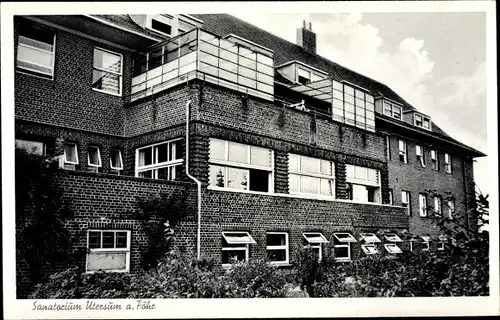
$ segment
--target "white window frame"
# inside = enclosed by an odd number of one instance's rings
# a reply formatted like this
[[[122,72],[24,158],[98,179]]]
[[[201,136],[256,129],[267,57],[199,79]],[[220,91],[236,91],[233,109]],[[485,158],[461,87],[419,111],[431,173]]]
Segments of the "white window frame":
[[[440,235],[439,237],[438,235],[437,251],[444,251],[445,249],[446,241],[447,243],[448,239],[446,236],[442,235]]]
[[[400,163],[401,161],[401,160],[400,156],[403,155],[404,162],[403,160],[402,163],[408,163],[407,150],[407,144],[405,140],[399,139],[398,142],[398,152]],[[403,149],[405,150],[401,150],[401,145],[403,145]]]
[[[439,171],[439,156],[437,150],[433,149],[432,151],[431,149],[431,155],[432,169],[436,171]]]
[[[211,189],[249,193],[270,194],[274,193],[274,150],[262,147],[245,144],[233,141],[225,140],[211,137],[209,141],[217,140],[224,143],[224,160],[216,159],[211,159],[209,154],[209,165],[219,166],[224,168],[224,186],[222,187],[210,184]],[[249,190],[250,186],[250,169],[265,171],[269,172],[268,188],[268,192],[265,192]],[[247,170],[247,188],[245,189],[229,188],[228,186],[229,168],[244,170]],[[229,143],[237,143],[246,146],[247,159],[247,163],[234,162],[229,160]],[[251,147],[265,149],[270,151],[270,167],[261,165],[250,164],[251,158]]]
[[[56,40],[56,32],[51,30],[46,30],[54,33],[53,39],[52,52],[51,51],[52,57],[52,63],[51,70],[52,72],[50,74],[29,68],[20,66],[17,63],[17,61],[24,61],[33,64],[41,65],[40,64],[20,59],[16,55],[16,69],[19,69],[20,73],[22,70],[26,70],[35,74],[34,76],[38,76],[36,74],[40,74],[45,76],[39,76],[45,79],[52,80],[54,79],[55,67]],[[20,45],[23,46],[28,47],[35,50],[44,52],[48,52],[48,51],[38,48],[32,47],[28,45],[22,44],[20,44],[19,39],[19,37],[30,39],[31,41],[42,42],[37,40],[23,36],[19,35],[18,40],[18,48]],[[26,74],[32,75],[34,74],[23,72]],[[46,77],[46,76],[50,76],[50,78]],[[40,65],[44,67],[46,66]]]
[[[392,156],[391,158],[391,146],[390,137],[388,134],[386,137],[386,146],[387,156],[388,160],[391,160]]]
[[[354,190],[351,190],[353,198],[352,202],[361,203],[368,203],[372,204],[375,203],[382,204],[381,183],[380,170],[367,167],[360,166],[348,164],[346,164],[346,172],[351,171],[352,166],[353,177],[349,177],[346,173],[346,182],[352,185],[356,185],[361,186],[378,188],[379,192],[379,198],[377,202],[363,201],[354,201]],[[361,178],[355,178],[356,167],[366,169],[366,174],[367,174],[365,179]],[[368,171],[370,170],[376,170],[377,180],[376,182],[368,179],[369,176]]]
[[[394,200],[393,189],[389,189],[389,204],[392,205],[394,204]]]
[[[384,234],[384,237],[387,241],[392,242],[401,242],[403,241],[397,234],[393,233],[386,233],[388,234]]]
[[[240,245],[242,246],[229,247],[231,246],[226,247],[224,246],[224,242],[221,251],[245,251],[245,262],[248,262],[249,258],[249,248],[250,244],[256,244],[256,242],[249,233],[250,232],[240,231],[226,231],[221,233],[225,241],[228,245]],[[241,234],[247,237],[247,241],[238,243],[233,241],[231,241],[229,234]],[[232,264],[223,263],[222,265],[223,267],[227,267],[231,265]]]
[[[425,159],[425,152],[423,147],[419,145],[416,145],[416,155],[417,159],[422,167],[426,168]]]
[[[116,170],[123,170],[123,161],[122,154],[121,150],[114,148],[113,147],[110,151],[110,168]],[[111,158],[112,151],[117,151],[119,156],[120,166],[121,167],[114,167],[112,163],[112,156]]]
[[[285,265],[289,264],[289,236],[288,232],[278,232],[272,231],[274,232],[266,232],[266,255],[268,250],[285,250],[286,254],[286,259],[283,261],[270,261],[269,263],[272,265]],[[270,235],[268,234],[281,235],[285,235],[285,245],[271,246],[267,245],[267,235]]]
[[[101,253],[119,253],[126,252],[126,265],[125,269],[109,270],[105,270],[105,272],[121,272],[126,273],[130,272],[130,267],[131,245],[131,230],[115,229],[87,229],[87,246],[88,252],[86,256],[86,273],[93,273],[98,271],[96,270],[88,270],[89,256],[90,252]],[[127,248],[96,248],[90,249],[90,232],[101,232],[101,245],[102,243],[103,232],[115,232],[115,247],[116,245],[116,232],[127,232]]]
[[[64,145],[64,155],[63,153],[64,164],[77,165],[79,164],[78,147],[76,143],[70,142],[65,142]],[[66,146],[68,146],[69,145],[73,145],[75,150],[75,152],[76,162],[68,161],[66,153]]]
[[[435,196],[433,197],[434,203],[434,210],[437,215],[442,216],[442,200],[440,196]]]
[[[342,257],[338,258],[335,254],[334,256],[334,260],[337,261],[351,261],[351,243],[357,242],[357,241],[350,233],[344,232],[338,232],[333,234],[336,241],[334,243],[334,249],[337,248],[347,248],[348,250],[348,256],[346,257]],[[341,237],[341,235],[347,235],[347,237]]]
[[[386,116],[400,120],[402,120],[402,114],[403,116],[402,110],[402,106],[398,105],[391,101],[389,101],[386,99],[382,99],[382,114]],[[389,115],[385,113],[386,107],[387,105],[390,109],[390,113],[392,113]],[[399,117],[396,116],[396,114],[395,109],[399,109]]]
[[[171,148],[173,142],[182,141],[182,137],[177,139],[169,140],[145,146],[136,148],[135,153],[135,177],[139,177],[140,172],[148,171],[153,170],[153,179],[158,179],[158,169],[169,168],[168,170],[174,170],[174,181],[177,176],[177,171],[176,167],[180,167],[184,160],[182,159],[175,159],[176,155],[179,150],[175,149],[172,156],[175,160],[168,161],[159,163],[154,163],[158,161],[158,154],[154,152],[156,146],[164,144],[168,144],[168,154],[173,153]],[[152,164],[139,167],[139,154],[140,150],[146,149],[151,147],[152,157]]]
[[[444,156],[445,162],[445,172],[449,174],[453,173],[452,172],[452,161],[451,156],[447,153],[445,153],[445,158]]]
[[[414,126],[415,126],[431,131],[431,121],[429,117],[422,115],[424,114],[414,113],[414,118],[413,116],[414,122]],[[421,117],[422,121],[421,119],[422,124],[420,125],[417,124],[417,116]],[[426,128],[424,124],[427,121],[429,124],[429,128]]]
[[[121,53],[119,53],[105,49],[100,47],[94,46],[93,51],[97,50],[109,53],[115,55],[120,56],[120,73],[116,72],[99,68],[95,66],[95,61],[93,61],[92,72],[95,70],[108,73],[111,73],[119,76],[119,94],[100,89],[94,88],[92,86],[92,90],[103,93],[121,97],[122,96],[123,88],[123,65],[124,61],[123,56]]]
[[[316,194],[299,191],[293,191],[289,190],[289,194],[300,195],[305,195],[314,198],[326,198],[330,199],[335,198],[335,164],[333,161],[317,158],[295,154],[289,153],[287,157],[293,156],[297,156],[297,163],[299,170],[288,168],[288,177],[290,181],[290,175],[294,175],[298,176],[299,188],[300,190],[302,176],[318,178],[318,192],[320,192]],[[318,160],[318,173],[314,173],[306,171],[301,170],[302,166],[302,159],[306,157],[311,159]],[[325,195],[321,193],[321,179],[325,179],[331,181],[331,195]],[[321,161],[326,161],[330,163],[332,173],[329,175],[320,173],[321,171]]]
[[[448,218],[450,219],[454,219],[455,207],[455,202],[452,198],[452,200],[447,200],[447,208]]]
[[[410,217],[411,213],[411,195],[409,191],[402,190],[401,193],[401,201],[403,208],[405,203],[406,204],[407,212]],[[406,195],[406,202],[403,200],[405,200],[403,194]]]
[[[366,244],[362,244],[361,247],[363,252],[367,255],[373,255],[378,254],[380,253],[376,245],[372,243],[368,243]],[[372,249],[373,249],[373,251],[369,250]]]
[[[96,167],[97,168],[102,167],[102,163],[101,158],[100,149],[99,147],[94,145],[90,145],[88,148],[87,156],[88,160],[88,165],[92,167]],[[91,163],[90,154],[90,150],[91,148],[95,148],[97,149],[98,163],[99,164],[93,164]]]
[[[303,235],[304,238],[307,243],[308,244],[304,245],[304,249],[306,249],[310,248],[316,250],[318,250],[318,262],[322,261],[322,257],[323,245],[325,243],[329,243],[329,241],[324,237],[322,233],[318,232],[304,232]],[[307,236],[313,237],[320,238],[312,240]]]
[[[414,250],[414,242],[418,241],[414,238],[411,238],[409,241],[409,249],[412,253]]]
[[[390,243],[388,244],[384,244],[384,247],[387,252],[391,254],[398,254],[402,253],[402,250],[394,243]]]
[[[420,250],[425,251],[430,251],[430,236],[421,236],[422,240],[423,240],[422,243],[422,249]],[[425,243],[425,248],[424,246]]]
[[[361,233],[360,236],[360,241],[364,241],[366,243],[379,243],[382,241],[373,233]]]
[[[32,153],[33,147],[30,149],[24,147],[18,146],[18,143],[25,144],[40,144],[41,146],[41,155],[46,155],[47,153],[47,146],[45,142],[35,140],[19,139],[15,139],[15,144],[16,148],[19,148],[25,150],[27,153],[32,154],[39,154],[37,153]]]
[[[427,199],[427,195],[422,193],[419,193],[419,211],[420,217],[426,217],[428,216]]]

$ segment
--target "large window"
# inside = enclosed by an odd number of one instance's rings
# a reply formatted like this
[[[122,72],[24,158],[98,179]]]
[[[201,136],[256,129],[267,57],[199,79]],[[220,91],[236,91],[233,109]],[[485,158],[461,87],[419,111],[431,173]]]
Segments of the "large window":
[[[249,257],[249,244],[256,244],[255,240],[252,237],[248,232],[235,231],[233,232],[223,232],[222,259],[222,264],[225,265],[238,261],[248,261]]]
[[[130,242],[131,240],[130,231],[126,230],[88,230],[88,250],[86,268],[87,272],[91,272],[101,270],[105,271],[126,272],[130,271]]]
[[[431,155],[432,169],[438,171],[439,171],[439,163],[438,154],[436,150],[431,150]]]
[[[329,243],[329,242],[321,233],[317,232],[306,232],[308,233],[303,233],[304,241],[304,249],[308,250],[312,250],[318,258],[318,262],[322,260],[322,244]]]
[[[46,147],[45,143],[39,141],[27,140],[19,139],[15,139],[15,147],[21,149],[25,150],[27,153],[39,155],[46,155]]]
[[[122,55],[98,48],[94,48],[94,59],[93,72],[92,89],[116,95],[121,95],[122,87]]]
[[[228,141],[210,138],[210,156],[209,160],[210,173],[209,182],[211,186],[223,188],[248,191],[267,192],[273,192],[273,152],[269,149]]]
[[[172,141],[164,142],[136,149],[136,177],[143,177],[156,179],[173,180],[177,179],[179,168],[183,161],[181,157],[180,140],[174,140]]]
[[[421,217],[427,217],[427,198],[426,194],[419,194],[419,212]]]
[[[395,118],[399,120],[402,120],[402,110],[401,106],[395,104],[386,100],[383,100],[383,114],[390,117]]]
[[[408,162],[407,155],[407,146],[405,141],[403,140],[399,140],[398,142],[399,154],[399,158],[400,162],[406,163]]]
[[[334,233],[334,245],[333,249],[334,255],[334,259],[337,261],[351,261],[351,243],[358,241],[349,233]]]
[[[289,154],[289,192],[292,194],[304,194],[326,196],[334,196],[334,166],[332,161],[325,160],[298,155],[293,154]]]
[[[333,80],[333,96],[332,107],[333,119],[351,125],[368,130],[373,131],[375,130],[375,122],[374,97],[364,91],[342,82],[340,82]]]
[[[407,208],[408,215],[411,215],[411,201],[410,192],[406,191],[402,191],[401,194],[401,202],[402,206]]]
[[[425,167],[425,161],[424,148],[422,146],[418,145],[416,145],[416,154],[417,160],[422,167]]]
[[[348,184],[348,199],[359,202],[381,203],[380,184],[379,171],[375,169],[353,165],[347,164],[346,167],[346,180]]]
[[[452,172],[452,163],[450,155],[447,153],[445,153],[445,172],[451,174]]]
[[[55,49],[55,33],[53,32],[34,25],[24,20],[19,27],[19,32],[17,54],[17,68],[25,72],[52,79],[54,75]]]
[[[289,246],[288,233],[284,232],[267,232],[266,237],[266,243],[267,257],[271,264],[288,264],[289,260]]]

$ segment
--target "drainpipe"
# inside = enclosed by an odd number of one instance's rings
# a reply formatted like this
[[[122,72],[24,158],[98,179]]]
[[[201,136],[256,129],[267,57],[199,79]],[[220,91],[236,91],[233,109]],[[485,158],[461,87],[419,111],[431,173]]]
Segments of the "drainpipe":
[[[189,173],[189,167],[189,120],[191,100],[186,101],[186,143],[185,141],[186,149],[186,172],[187,176],[197,184],[197,259],[199,260],[201,257],[201,198],[201,182]]]

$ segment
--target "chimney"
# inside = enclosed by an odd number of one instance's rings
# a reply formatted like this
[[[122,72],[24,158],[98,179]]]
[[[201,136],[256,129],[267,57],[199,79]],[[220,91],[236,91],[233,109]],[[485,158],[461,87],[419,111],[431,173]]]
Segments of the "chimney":
[[[306,22],[304,19],[302,28],[298,28],[297,31],[297,45],[298,45],[305,49],[307,51],[316,54],[316,35],[312,30],[312,25],[310,21],[308,30],[306,27]]]

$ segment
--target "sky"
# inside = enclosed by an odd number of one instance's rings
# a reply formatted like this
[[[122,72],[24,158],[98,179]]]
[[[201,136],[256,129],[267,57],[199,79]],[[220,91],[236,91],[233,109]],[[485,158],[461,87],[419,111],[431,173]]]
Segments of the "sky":
[[[359,13],[331,14],[327,13],[307,14],[258,14],[241,11],[233,15],[283,38],[291,42],[296,42],[296,29],[301,26],[303,20],[310,22],[317,37],[317,53],[348,68],[370,77],[387,85],[420,111],[430,116],[433,121],[452,137],[480,151],[487,153],[486,98],[486,16],[485,12]],[[488,157],[475,159],[474,170],[476,183],[483,193],[489,193],[488,170]]]

